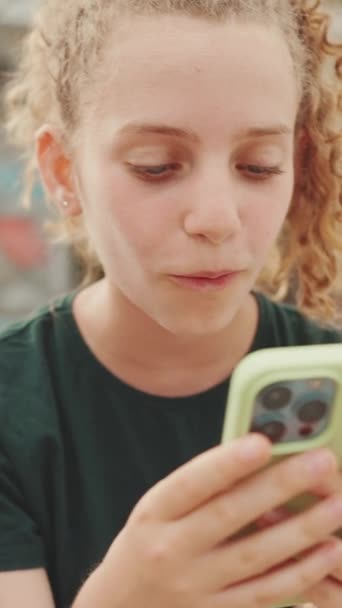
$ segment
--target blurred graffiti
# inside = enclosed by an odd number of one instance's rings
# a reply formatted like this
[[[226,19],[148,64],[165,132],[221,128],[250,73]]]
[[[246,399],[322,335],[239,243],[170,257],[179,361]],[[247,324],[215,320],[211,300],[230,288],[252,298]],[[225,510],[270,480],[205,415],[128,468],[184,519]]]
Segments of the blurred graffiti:
[[[32,219],[22,217],[0,216],[0,251],[7,257],[8,261],[13,263],[19,270],[32,270],[43,265],[47,262],[48,256],[47,247],[39,231],[38,227]]]

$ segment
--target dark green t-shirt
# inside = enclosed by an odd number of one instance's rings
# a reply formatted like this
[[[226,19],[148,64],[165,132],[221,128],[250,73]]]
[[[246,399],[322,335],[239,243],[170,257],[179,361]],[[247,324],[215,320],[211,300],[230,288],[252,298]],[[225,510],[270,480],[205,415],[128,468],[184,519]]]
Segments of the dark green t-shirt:
[[[218,444],[220,440],[229,380],[199,395],[182,398],[162,398],[146,394],[123,383],[100,364],[87,347],[78,330],[71,310],[72,294],[39,312],[34,318],[9,328],[0,336],[0,571],[6,571],[44,567],[48,573],[57,608],[69,608],[83,582],[103,557],[139,499],[159,480],[196,455]],[[260,319],[252,350],[271,347],[317,343],[342,342],[342,334],[334,330],[323,329],[306,319],[292,307],[276,304],[258,294]]]

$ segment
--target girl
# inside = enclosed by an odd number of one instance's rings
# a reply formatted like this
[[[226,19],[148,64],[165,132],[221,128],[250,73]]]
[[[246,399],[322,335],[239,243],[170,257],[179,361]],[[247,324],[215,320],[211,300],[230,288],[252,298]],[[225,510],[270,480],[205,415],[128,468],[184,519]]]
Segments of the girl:
[[[86,271],[82,287],[2,334],[0,350],[0,607],[70,608],[267,608],[298,595],[322,608],[341,607],[342,546],[332,535],[342,524],[342,500],[335,460],[329,451],[310,452],[265,469],[271,457],[270,441],[254,433],[228,446],[219,446],[230,375],[243,356],[260,348],[342,341],[337,325],[337,286],[342,284],[339,263],[341,252],[340,95],[341,48],[326,41],[328,21],[316,5],[284,0],[46,0],[24,47],[21,66],[7,88],[8,130],[27,153],[29,182],[37,166],[47,193],[61,211],[56,230],[64,233],[80,255]],[[239,540],[230,540],[239,530],[307,490],[321,495],[322,501],[304,513]],[[296,286],[297,308],[279,302]]]

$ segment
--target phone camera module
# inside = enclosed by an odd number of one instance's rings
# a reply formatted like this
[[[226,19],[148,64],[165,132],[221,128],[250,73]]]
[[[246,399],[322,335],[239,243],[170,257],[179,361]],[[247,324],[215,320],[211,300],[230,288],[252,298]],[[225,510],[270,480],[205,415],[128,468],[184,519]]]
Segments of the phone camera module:
[[[275,410],[280,409],[288,405],[291,400],[292,396],[292,392],[288,387],[280,385],[272,385],[262,392],[260,396],[261,402],[266,409],[271,410]]]
[[[326,416],[328,408],[327,404],[321,400],[317,399],[316,400],[312,400],[302,405],[298,411],[298,417],[302,422],[307,423],[315,423],[321,420]]]
[[[260,433],[264,435],[270,439],[272,443],[276,443],[282,440],[287,431],[287,427],[283,422],[276,420],[272,420],[261,423],[256,422],[252,428],[252,432]]]

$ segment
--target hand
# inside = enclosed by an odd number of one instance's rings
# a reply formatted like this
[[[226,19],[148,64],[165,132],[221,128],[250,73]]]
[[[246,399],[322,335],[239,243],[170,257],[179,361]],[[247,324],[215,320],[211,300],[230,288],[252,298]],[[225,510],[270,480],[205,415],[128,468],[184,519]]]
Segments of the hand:
[[[329,576],[314,587],[307,591],[306,596],[312,603],[306,603],[296,608],[340,608],[342,605],[342,559],[339,567],[334,569],[330,576]],[[335,493],[342,495],[342,473],[335,473],[337,474],[324,481],[312,488],[311,493],[320,498],[324,498]],[[259,520],[258,525],[261,529],[275,525],[293,516],[285,508],[280,508],[264,516]]]
[[[333,494],[340,494],[342,497],[342,474],[337,471],[336,475],[332,476],[328,479],[324,480],[319,484],[312,489],[312,494],[320,498],[324,498]],[[342,562],[341,566],[332,573],[332,578],[336,578],[339,583],[342,583]]]
[[[299,606],[296,608],[341,608],[342,604],[342,583],[338,581],[338,579],[334,577],[328,577],[307,591],[305,597],[312,603],[307,603]]]
[[[311,608],[341,608],[342,604],[342,559],[340,567],[332,572],[331,576],[324,580],[315,587],[308,591],[308,598],[315,605]],[[323,498],[337,492],[342,496],[342,474],[339,473],[318,485],[317,487],[313,488],[313,493],[318,497]]]
[[[314,603],[313,608],[341,608],[342,604],[342,586],[333,580],[328,578],[317,585],[307,592],[307,597]]]
[[[235,536],[240,530],[274,508],[307,491],[325,478],[332,478],[336,473],[336,461],[326,449],[316,454],[326,455],[325,464],[319,465],[314,453],[298,455],[264,469],[271,459],[271,444],[263,437],[250,435],[225,446],[219,446],[197,457],[154,486],[139,502],[122,531],[115,540],[100,566],[88,580],[73,608],[84,608],[95,605],[99,608],[182,608],[190,606],[198,608],[267,608],[287,600],[291,596],[306,596],[306,589],[315,589],[340,562],[342,554],[339,542],[325,540],[342,524],[342,504],[334,494],[324,499],[307,511],[272,528],[265,529],[241,538]],[[293,558],[310,549],[310,554],[292,562]],[[254,442],[255,450],[251,453],[247,452]]]

